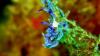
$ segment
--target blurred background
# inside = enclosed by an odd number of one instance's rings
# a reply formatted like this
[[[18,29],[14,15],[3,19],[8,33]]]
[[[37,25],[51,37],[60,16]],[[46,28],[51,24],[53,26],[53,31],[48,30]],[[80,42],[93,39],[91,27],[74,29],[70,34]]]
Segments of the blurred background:
[[[47,21],[50,15],[43,11],[39,11],[43,6],[43,5],[40,0],[0,0],[0,56],[69,56],[69,52],[65,47],[64,45],[59,45],[58,47],[51,49],[44,48],[42,45],[43,45],[43,37],[41,33],[44,32],[47,27],[41,24],[42,21]],[[75,20],[77,23],[79,25],[88,32],[90,32],[95,35],[99,35],[100,33],[100,4],[100,0],[59,0],[59,5],[58,3],[59,8],[61,8],[64,12],[65,14],[69,9],[71,12],[68,17],[69,20]]]

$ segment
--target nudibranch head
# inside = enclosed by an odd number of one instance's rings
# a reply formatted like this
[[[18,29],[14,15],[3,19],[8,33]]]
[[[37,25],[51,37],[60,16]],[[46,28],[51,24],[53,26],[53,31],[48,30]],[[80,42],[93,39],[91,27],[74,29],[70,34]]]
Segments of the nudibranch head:
[[[49,27],[47,29],[45,34],[43,34],[45,43],[44,44],[45,47],[49,48],[53,48],[57,46],[58,46],[59,42],[63,36],[64,34],[63,30],[67,29],[68,27],[67,23],[65,22],[60,22],[60,24],[59,22],[57,27],[54,27],[54,25],[49,25]]]

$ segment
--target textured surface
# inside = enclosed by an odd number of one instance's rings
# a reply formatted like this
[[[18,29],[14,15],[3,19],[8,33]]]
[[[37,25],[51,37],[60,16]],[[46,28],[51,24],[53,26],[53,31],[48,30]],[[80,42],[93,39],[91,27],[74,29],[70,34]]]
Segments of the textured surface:
[[[3,14],[7,13],[7,14],[6,18],[1,15],[3,18],[0,18],[0,56],[37,56],[99,56],[99,54],[100,54],[98,50],[100,49],[100,35],[99,37],[100,31],[100,22],[99,24],[100,19],[99,14],[100,16],[100,11],[99,13],[100,7],[99,3],[100,4],[99,0],[54,0],[50,0],[49,3],[52,1],[52,2],[52,6],[51,6],[49,6],[50,10],[47,10],[48,8],[42,2],[44,1],[36,0],[12,0],[13,4],[12,4],[5,6],[6,4],[3,3],[5,8],[5,10],[1,9],[3,7],[0,7],[0,10]],[[48,47],[54,47],[56,48],[51,48],[49,49],[44,47],[43,44],[45,44],[44,35],[43,37],[42,33],[49,35],[47,33],[47,29],[51,27],[50,22],[55,22],[51,20],[48,20],[52,18],[56,18],[55,23],[53,23],[53,25],[58,33],[59,29],[61,33],[62,31],[63,33],[57,35],[55,39],[54,38],[49,39],[50,41],[53,39],[54,42],[59,42],[59,45],[51,45],[54,43],[50,42],[51,46]],[[67,23],[64,23],[62,22],[66,20],[59,20],[59,18],[62,19],[64,18],[69,19]],[[48,30],[48,33],[52,34],[52,36],[56,35],[54,30],[54,33],[50,33]],[[2,19],[5,18],[4,21],[3,20],[1,24],[1,19]],[[1,2],[2,0],[0,0],[0,6],[1,6],[2,3]],[[52,12],[51,9],[53,8],[54,8]],[[8,0],[6,1],[11,1],[9,0]],[[58,35],[59,37],[59,38],[57,37]],[[8,2],[6,3],[9,4]],[[54,7],[51,7],[53,6],[54,5]],[[68,32],[65,31],[67,30]],[[93,34],[90,33],[92,32]],[[5,0],[3,0],[4,2]],[[56,9],[55,7],[56,5]],[[7,21],[6,19],[7,17]],[[63,27],[64,25],[64,29]],[[62,30],[63,28],[63,32]],[[60,37],[61,35],[61,39]],[[45,7],[47,8],[44,8]],[[66,26],[67,25],[69,26]],[[57,27],[58,26],[60,27]],[[59,40],[61,41],[58,41]],[[25,53],[27,54],[24,54]]]

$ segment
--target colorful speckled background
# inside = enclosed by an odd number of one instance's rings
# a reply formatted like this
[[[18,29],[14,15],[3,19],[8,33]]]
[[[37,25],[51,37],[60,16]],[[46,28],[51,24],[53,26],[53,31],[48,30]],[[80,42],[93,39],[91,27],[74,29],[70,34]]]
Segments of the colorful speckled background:
[[[50,49],[43,47],[43,43],[44,43],[43,37],[41,33],[45,31],[47,27],[47,26],[41,24],[42,21],[47,21],[49,17],[49,14],[44,11],[39,11],[43,6],[43,5],[40,0],[11,0],[13,3],[9,2],[10,0],[0,0],[0,32],[0,56],[69,56],[70,53],[63,44],[60,45],[55,48]],[[65,13],[68,11],[66,10],[70,10],[70,14],[68,15],[68,19],[71,20],[75,20],[77,24],[87,31],[87,32],[91,32],[94,35],[98,36],[100,33],[100,4],[100,0],[59,0],[59,4],[58,5],[63,11]],[[89,43],[93,41],[94,40],[87,40],[90,41]],[[100,46],[99,44],[98,46]],[[69,45],[68,47],[70,47]],[[89,47],[91,47],[90,45]]]

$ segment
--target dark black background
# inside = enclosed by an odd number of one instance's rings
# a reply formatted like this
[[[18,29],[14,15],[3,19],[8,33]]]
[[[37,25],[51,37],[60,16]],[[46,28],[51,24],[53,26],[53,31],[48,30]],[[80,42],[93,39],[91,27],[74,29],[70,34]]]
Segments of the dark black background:
[[[6,16],[7,17],[4,12],[7,5],[11,5],[12,3],[12,1],[10,0],[0,0],[0,23],[5,22],[3,21],[7,20]]]

